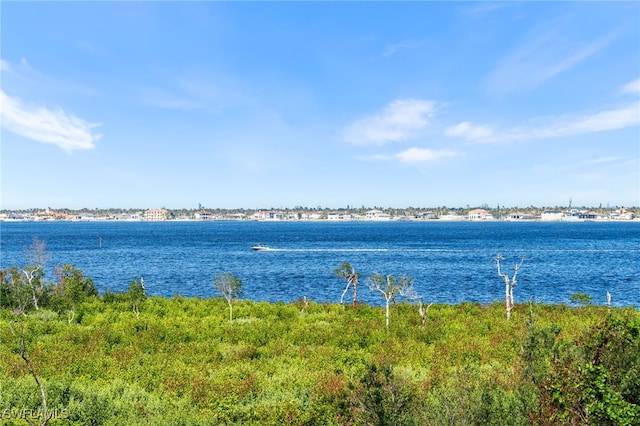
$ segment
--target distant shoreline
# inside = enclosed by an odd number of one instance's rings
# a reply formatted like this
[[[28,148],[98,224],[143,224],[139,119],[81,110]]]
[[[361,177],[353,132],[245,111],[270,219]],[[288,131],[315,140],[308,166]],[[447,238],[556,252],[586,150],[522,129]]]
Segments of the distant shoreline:
[[[267,209],[245,210],[210,209],[202,208],[188,210],[184,209],[176,210],[157,208],[142,210],[126,210],[118,209],[98,210],[40,209],[26,210],[0,210],[0,221],[13,222],[35,222],[56,221],[89,222],[103,221],[110,222],[175,222],[182,221],[197,222],[220,221],[297,222],[426,222],[496,222],[596,222],[621,221],[626,222],[640,219],[640,209],[620,207],[615,208],[570,208],[544,208],[531,207],[523,209],[498,207],[493,209],[486,206],[482,208],[427,208],[385,209],[380,208],[314,209],[299,208],[293,209]]]
[[[350,219],[340,220],[319,219],[305,220],[265,220],[243,219],[213,219],[209,220],[187,219],[147,220],[117,220],[101,218],[93,219],[21,219],[4,219],[0,218],[0,222],[7,223],[185,223],[183,222],[196,223],[248,222],[255,223],[640,223],[640,218],[628,219],[597,219],[599,220],[585,219],[555,220],[515,220],[505,219],[483,220],[475,220],[461,219],[457,220],[437,219],[419,219],[363,220]]]

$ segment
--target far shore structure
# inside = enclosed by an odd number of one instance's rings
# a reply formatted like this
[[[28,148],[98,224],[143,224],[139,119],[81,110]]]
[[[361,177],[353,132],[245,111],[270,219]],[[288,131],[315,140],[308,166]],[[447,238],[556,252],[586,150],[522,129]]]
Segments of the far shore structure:
[[[448,222],[461,221],[484,222],[498,221],[519,222],[535,221],[552,222],[640,221],[640,208],[636,207],[558,208],[544,208],[530,207],[525,209],[515,208],[491,208],[484,206],[480,208],[407,208],[403,209],[387,208],[360,208],[324,209],[320,207],[315,209],[304,208],[282,209],[209,209],[201,207],[197,209],[171,209],[161,208],[139,209],[83,209],[79,210],[63,209],[52,209],[4,210],[0,211],[0,221],[109,221],[120,222],[143,221],[327,221],[343,222],[348,221],[386,222],[391,221],[444,221]]]

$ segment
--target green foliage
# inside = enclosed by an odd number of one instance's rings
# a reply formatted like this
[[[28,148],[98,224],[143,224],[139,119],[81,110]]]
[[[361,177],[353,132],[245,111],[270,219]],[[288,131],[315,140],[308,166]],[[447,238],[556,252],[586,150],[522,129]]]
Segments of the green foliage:
[[[144,302],[144,315],[133,315],[129,291],[85,298],[75,306],[76,320],[69,324],[66,316],[44,308],[18,317],[8,309],[0,310],[0,400],[2,407],[37,409],[40,405],[39,392],[20,356],[15,320],[24,321],[26,346],[32,363],[46,390],[50,409],[65,409],[68,417],[49,424],[141,425],[145,424],[340,425],[390,424],[407,425],[507,425],[584,423],[579,416],[589,414],[589,424],[634,424],[639,396],[638,324],[640,315],[637,311],[602,307],[578,309],[563,305],[531,305],[528,319],[517,315],[507,322],[501,304],[432,305],[426,327],[422,327],[411,303],[393,305],[394,322],[387,328],[379,321],[384,308],[358,304],[351,310],[335,304],[271,303],[242,300],[233,301],[239,318],[229,323],[224,298],[148,297]],[[524,304],[516,312],[527,312]]]
[[[58,282],[55,288],[55,292],[52,298],[52,306],[60,312],[70,309],[82,302],[85,298],[98,296],[98,292],[91,278],[85,277],[83,272],[79,269],[72,265],[67,264],[55,267],[54,272],[58,279]]]
[[[558,422],[565,423],[585,423],[603,425],[640,425],[640,365],[640,322],[636,315],[632,317],[619,317],[609,314],[602,322],[589,329],[581,339],[574,343],[564,346],[561,351],[557,351],[551,370],[546,380],[540,385],[540,395],[548,409],[546,415]]]
[[[401,424],[406,425],[414,424],[414,404],[416,397],[408,385],[394,375],[393,368],[389,365],[378,366],[370,363],[358,385],[354,387],[353,404],[355,405],[356,415],[359,424],[384,426]]]
[[[51,285],[45,282],[43,269],[36,265],[30,265],[21,269],[14,267],[4,270],[0,272],[0,306],[9,308],[16,313],[21,313],[47,305],[50,300],[52,291]]]
[[[143,279],[139,277],[134,277],[131,282],[126,295],[127,299],[134,304],[139,304],[143,302],[147,297]]]
[[[583,293],[577,292],[579,293],[575,293],[571,294],[569,298],[572,303],[577,305],[584,306],[589,305],[592,303],[592,299],[590,295]]]

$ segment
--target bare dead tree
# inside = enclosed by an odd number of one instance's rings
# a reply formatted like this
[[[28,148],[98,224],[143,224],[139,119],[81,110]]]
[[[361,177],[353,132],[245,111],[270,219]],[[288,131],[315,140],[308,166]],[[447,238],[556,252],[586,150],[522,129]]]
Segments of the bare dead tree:
[[[26,365],[29,372],[32,376],[40,392],[42,408],[43,419],[39,426],[46,426],[53,416],[54,412],[49,412],[47,406],[46,393],[43,385],[40,381],[36,372],[28,356],[26,351],[25,338],[24,323],[21,323],[20,344],[20,355]],[[35,426],[35,424],[28,419],[24,418],[30,425]],[[15,330],[10,326],[13,334],[15,335]]]
[[[400,290],[400,294],[405,297],[412,301],[417,301],[418,305],[418,312],[421,318],[421,326],[424,327],[426,323],[426,317],[428,313],[429,308],[431,307],[433,303],[430,303],[425,309],[423,304],[422,297],[418,294],[413,285],[413,282],[409,286]]]
[[[228,272],[224,272],[215,276],[213,284],[214,288],[220,292],[227,301],[229,309],[229,322],[232,322],[233,318],[233,310],[232,303],[234,299],[236,299],[242,295],[242,280],[239,278]]]
[[[42,274],[40,266],[31,265],[24,268],[22,271],[25,277],[27,285],[31,292],[32,296],[32,302],[36,310],[40,309],[39,308],[38,301],[38,292],[37,283]]]
[[[504,279],[505,285],[505,294],[506,314],[507,320],[510,320],[511,312],[514,306],[513,290],[516,285],[517,281],[517,274],[525,259],[526,258],[522,257],[519,263],[514,266],[514,272],[511,278],[506,273],[502,273],[501,270],[500,261],[504,259],[503,255],[498,255],[494,258],[497,267],[498,275]]]
[[[392,275],[383,276],[377,273],[369,277],[369,286],[371,290],[378,291],[384,297],[386,306],[385,315],[385,321],[387,329],[389,326],[389,307],[391,300],[395,300],[396,294],[403,294],[410,286],[411,288],[414,278],[403,275],[397,278]]]
[[[34,237],[30,246],[25,249],[25,255],[32,264],[40,266],[44,266],[49,260],[51,256],[46,250],[46,243],[38,238],[39,237]]]
[[[421,300],[419,300],[419,307],[418,311],[421,317],[421,323],[422,327],[424,327],[426,322],[426,317],[428,313],[429,308],[433,305],[433,302],[428,305],[427,305],[426,309],[423,308],[423,304]]]
[[[346,280],[347,284],[341,296],[340,303],[343,304],[344,298],[350,287],[354,288],[353,289],[353,300],[352,305],[355,306],[357,302],[357,287],[359,280],[360,274],[349,264],[351,263],[344,261],[341,266],[334,271],[335,275]]]
[[[31,291],[33,304],[35,309],[39,310],[38,299],[38,295],[42,290],[42,284],[40,283],[40,279],[44,273],[44,267],[50,258],[50,254],[46,250],[46,243],[37,237],[34,237],[30,246],[25,249],[25,255],[31,264],[23,269],[22,272],[26,278],[27,284]]]

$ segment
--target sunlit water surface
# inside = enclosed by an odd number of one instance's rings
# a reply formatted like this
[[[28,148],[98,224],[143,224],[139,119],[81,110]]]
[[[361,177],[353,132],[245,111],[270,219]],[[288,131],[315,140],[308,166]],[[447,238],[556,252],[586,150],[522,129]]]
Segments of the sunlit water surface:
[[[73,264],[93,279],[100,292],[126,290],[133,277],[143,277],[148,293],[169,297],[175,295],[210,297],[216,295],[211,282],[216,274],[229,271],[243,280],[243,298],[261,301],[291,301],[304,297],[319,302],[338,302],[345,284],[332,273],[343,261],[349,261],[363,276],[358,298],[370,304],[381,304],[381,296],[366,289],[366,277],[376,272],[395,275],[406,274],[415,278],[416,288],[426,301],[440,303],[478,302],[487,303],[504,298],[504,282],[497,276],[494,257],[499,254],[504,255],[503,270],[511,274],[515,263],[525,256],[514,294],[517,302],[530,301],[553,303],[569,303],[569,295],[578,292],[588,293],[598,305],[606,303],[606,292],[610,292],[615,306],[640,306],[640,223],[528,223],[350,222],[0,222],[0,267],[23,266],[27,263],[24,251],[36,236],[45,243],[51,257],[47,265],[47,278],[52,279],[55,264]],[[274,250],[255,252],[250,248],[257,243],[266,243]]]

